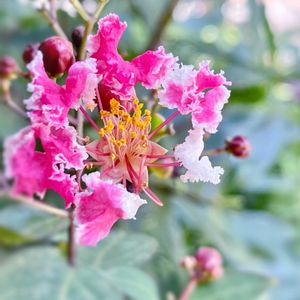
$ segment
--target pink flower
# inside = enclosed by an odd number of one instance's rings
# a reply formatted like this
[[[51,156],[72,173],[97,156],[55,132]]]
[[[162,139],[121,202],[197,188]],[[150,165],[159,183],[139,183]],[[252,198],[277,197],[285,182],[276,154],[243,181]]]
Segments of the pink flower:
[[[76,195],[76,204],[77,206],[75,214],[78,225],[77,232],[77,238],[80,244],[85,245],[95,246],[98,241],[106,237],[109,233],[114,223],[119,219],[130,219],[134,218],[139,207],[147,202],[142,199],[136,194],[127,192],[125,188],[121,185],[101,180],[99,172],[95,172],[88,175],[84,175],[82,178],[87,186],[87,190]]]
[[[13,189],[13,193],[31,196],[37,194],[41,197],[43,197],[47,189],[51,189],[57,192],[65,201],[66,207],[74,202],[74,194],[77,190],[77,183],[74,176],[70,176],[64,172],[66,169],[83,167],[83,160],[87,157],[84,148],[76,143],[76,131],[72,128],[57,128],[36,125],[32,127],[30,126],[25,128],[5,141],[4,152],[5,173],[6,177],[14,179]],[[41,149],[36,150],[37,146],[36,141],[37,139],[41,141]]]
[[[34,123],[43,123],[49,126],[64,126],[68,124],[68,120],[67,116],[70,109],[73,108],[78,109],[80,103],[80,99],[82,96],[84,104],[93,102],[93,98],[95,97],[95,89],[98,83],[95,73],[96,72],[95,63],[91,58],[83,62],[77,62],[70,67],[65,86],[60,86],[48,77],[44,68],[41,52],[38,52],[33,61],[28,66],[29,69],[33,77],[32,82],[29,84],[28,89],[33,94],[29,99],[25,100],[26,108],[31,111],[28,114],[33,124]]]
[[[220,175],[222,175],[224,171],[221,167],[212,167],[208,157],[206,156],[200,157],[204,147],[203,138],[204,130],[200,128],[197,128],[189,131],[189,135],[186,137],[185,142],[181,144],[176,146],[174,153],[176,160],[182,163],[182,165],[188,170],[185,174],[181,176],[182,181],[185,182],[189,181],[194,182],[202,181],[206,182],[210,182],[216,184],[220,182]]]
[[[163,47],[155,51],[148,51],[135,58],[130,62],[123,59],[117,49],[119,41],[123,33],[127,26],[126,22],[121,22],[118,16],[114,14],[110,14],[99,21],[97,34],[89,37],[88,48],[91,57],[97,60],[98,73],[102,78],[99,89],[101,96],[105,95],[108,90],[110,90],[109,96],[113,96],[118,100],[122,100],[126,101],[131,100],[135,97],[134,85],[139,82],[145,87],[149,89],[158,88],[168,69],[173,66],[176,60],[171,54],[166,54]],[[107,99],[102,99],[102,101],[109,101],[112,98]],[[101,93],[102,89],[106,91],[105,93]]]
[[[176,67],[169,70],[162,84],[162,88],[158,94],[160,100],[160,104],[169,108],[172,109],[176,108],[181,114],[185,115],[191,113],[192,117],[192,122],[194,127],[200,127],[211,133],[215,132],[222,118],[221,113],[223,106],[228,100],[230,93],[225,86],[232,84],[226,80],[222,72],[219,74],[214,74],[209,68],[208,62],[203,62],[199,67],[198,71],[194,70],[192,66],[176,65]]]

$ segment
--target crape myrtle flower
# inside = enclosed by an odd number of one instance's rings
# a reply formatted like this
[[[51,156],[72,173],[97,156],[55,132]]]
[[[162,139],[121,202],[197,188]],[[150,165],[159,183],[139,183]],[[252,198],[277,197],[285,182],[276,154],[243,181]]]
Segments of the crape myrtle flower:
[[[42,52],[38,51],[35,57],[28,66],[33,79],[28,88],[32,95],[25,103],[32,124],[7,140],[5,144],[5,154],[6,176],[13,179],[13,193],[23,193],[30,196],[36,194],[43,196],[47,189],[52,189],[64,198],[66,206],[74,205],[77,228],[77,241],[84,245],[94,245],[109,234],[110,229],[117,220],[134,218],[139,207],[146,202],[139,195],[144,193],[159,206],[164,204],[149,186],[148,169],[152,167],[159,168],[168,168],[176,166],[184,166],[188,171],[180,178],[184,181],[200,181],[218,183],[223,170],[219,167],[212,167],[207,157],[200,157],[204,146],[203,136],[206,132],[215,133],[221,118],[221,110],[230,93],[225,86],[229,84],[222,74],[214,74],[204,62],[198,71],[189,66],[179,66],[175,57],[171,54],[166,53],[162,46],[155,51],[148,51],[127,62],[117,51],[118,43],[126,27],[116,14],[110,14],[99,21],[97,34],[89,36],[88,49],[89,57],[84,61],[74,62],[66,72],[66,80],[64,85],[60,85],[50,78],[44,68]],[[176,146],[173,154],[153,140],[158,132],[180,114],[190,114],[193,127],[183,143]],[[135,88],[136,83],[141,83],[145,88],[158,90],[160,104],[176,111],[156,128],[151,128],[152,113],[137,99]],[[83,137],[79,137],[69,122],[68,115],[71,109],[80,110],[90,124],[98,132],[98,138],[84,145],[82,143]],[[92,118],[88,111],[98,109],[98,121]],[[87,175],[83,173],[92,166],[100,169]]]

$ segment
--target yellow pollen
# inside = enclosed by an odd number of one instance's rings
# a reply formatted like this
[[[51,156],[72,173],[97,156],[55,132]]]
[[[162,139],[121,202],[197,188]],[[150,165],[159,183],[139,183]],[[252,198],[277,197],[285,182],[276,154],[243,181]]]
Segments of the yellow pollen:
[[[110,157],[111,157],[112,160],[115,160],[116,159],[116,155],[112,153]]]
[[[104,137],[105,134],[105,130],[102,128],[101,128],[98,133],[100,135],[98,136]]]
[[[133,139],[137,137],[137,132],[133,131],[133,133],[132,131],[130,135],[131,137]]]

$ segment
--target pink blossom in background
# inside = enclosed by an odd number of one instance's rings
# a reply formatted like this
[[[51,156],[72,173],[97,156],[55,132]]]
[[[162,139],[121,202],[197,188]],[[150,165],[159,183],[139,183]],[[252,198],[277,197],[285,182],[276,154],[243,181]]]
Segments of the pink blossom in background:
[[[84,175],[82,178],[87,186],[87,190],[81,193],[77,194],[76,203],[76,220],[78,224],[77,238],[80,244],[85,245],[95,246],[99,240],[103,239],[108,235],[113,224],[119,219],[130,219],[134,218],[137,211],[140,206],[146,203],[146,201],[142,199],[136,194],[127,192],[125,188],[121,185],[114,184],[110,182],[101,180],[99,172],[95,172],[88,175]]]

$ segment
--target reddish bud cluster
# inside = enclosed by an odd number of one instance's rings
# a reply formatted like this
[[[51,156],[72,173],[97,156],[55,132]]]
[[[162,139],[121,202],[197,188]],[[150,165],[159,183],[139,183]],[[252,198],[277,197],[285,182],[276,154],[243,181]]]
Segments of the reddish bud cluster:
[[[22,55],[23,61],[27,64],[31,62],[35,56],[37,52],[40,45],[39,43],[34,43],[36,44],[28,44],[24,50]]]
[[[215,280],[219,278],[223,275],[222,258],[220,254],[216,249],[209,247],[200,247],[194,256],[185,256],[181,262],[181,266],[187,270],[193,279],[195,279],[199,282],[206,282]]]
[[[68,70],[75,61],[75,59],[73,51],[73,47],[71,43],[63,38],[58,36],[52,36],[43,41],[39,48],[39,49],[43,54],[43,60],[46,71],[53,77],[56,77]]]
[[[6,79],[10,80],[14,78],[15,77],[18,70],[18,65],[14,58],[13,58],[9,56],[5,56],[1,58],[0,59],[0,79]]]
[[[227,140],[226,143],[226,148],[225,146],[226,151],[237,157],[242,158],[249,156],[251,148],[250,142],[249,141],[246,137],[242,136],[236,136],[230,140]]]

